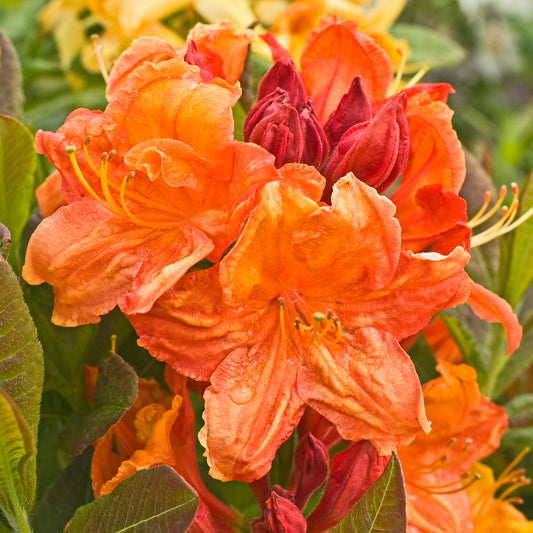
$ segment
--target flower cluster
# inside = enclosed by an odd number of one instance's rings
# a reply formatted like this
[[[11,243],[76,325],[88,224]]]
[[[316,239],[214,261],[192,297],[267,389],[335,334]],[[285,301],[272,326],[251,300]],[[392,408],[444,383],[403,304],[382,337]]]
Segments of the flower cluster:
[[[95,495],[103,494],[137,470],[166,462],[195,487],[203,504],[195,527],[219,530],[238,517],[206,491],[195,466],[192,417],[185,380],[204,382],[202,442],[212,477],[225,481],[238,480],[252,484],[264,512],[251,525],[253,531],[325,531],[336,524],[382,473],[392,453],[397,453],[404,471],[409,531],[470,531],[475,503],[466,488],[475,480],[474,463],[496,448],[507,423],[504,411],[479,394],[473,369],[441,362],[440,377],[421,386],[416,369],[401,344],[422,330],[437,312],[467,302],[481,318],[505,325],[508,353],[517,347],[522,331],[507,302],[471,281],[464,269],[469,260],[470,235],[465,202],[458,194],[465,176],[464,158],[445,99],[452,90],[447,84],[399,83],[387,52],[353,22],[325,18],[309,36],[297,63],[272,35],[265,35],[275,62],[260,82],[256,102],[245,119],[242,141],[236,141],[232,109],[241,97],[239,78],[253,34],[248,30],[236,31],[227,23],[196,26],[181,49],[155,38],[140,38],[117,60],[107,80],[107,106],[104,111],[75,110],[56,133],[38,131],[34,145],[57,169],[38,194],[45,218],[30,239],[23,274],[29,284],[50,283],[55,293],[54,323],[67,326],[96,322],[117,304],[135,328],[141,345],[166,365],[170,394],[143,382],[135,406],[96,445],[92,472]],[[290,488],[270,487],[266,478],[279,447],[296,431],[300,436]],[[303,515],[309,497],[326,481],[323,497],[308,517]],[[329,462],[328,448],[343,439],[347,446]]]

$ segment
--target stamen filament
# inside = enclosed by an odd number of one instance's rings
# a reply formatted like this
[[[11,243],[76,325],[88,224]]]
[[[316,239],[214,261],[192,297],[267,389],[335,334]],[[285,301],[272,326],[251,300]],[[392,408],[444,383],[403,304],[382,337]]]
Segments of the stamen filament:
[[[101,51],[101,45],[99,39],[99,35],[93,34],[91,37],[93,44],[94,51],[98,64],[100,70],[103,78],[106,84],[110,83],[109,82],[109,76],[107,72]]]
[[[75,155],[76,148],[72,146],[66,146],[65,150],[69,158],[75,173],[78,178],[85,189],[93,199],[99,203],[104,207],[110,211],[110,206],[99,197],[86,180],[80,168]]]
[[[103,193],[107,201],[114,212],[118,214],[122,214],[122,209],[117,203],[112,196],[109,189],[108,173],[108,169],[109,161],[113,158],[115,154],[114,149],[108,153],[104,152],[101,157],[100,179]]]
[[[427,65],[422,66],[418,71],[408,83],[405,88],[410,88],[417,84],[430,69]]]
[[[396,93],[398,90],[403,73],[405,69],[406,61],[406,54],[400,50],[397,51],[400,53],[400,64],[397,72],[395,77],[388,90],[386,96],[389,97]]]
[[[120,199],[121,205],[125,215],[131,220],[137,224],[142,226],[156,228],[170,228],[175,226],[175,223],[170,223],[147,221],[139,218],[130,211],[126,203],[125,198],[125,190],[127,183],[131,178],[135,176],[135,172],[132,171],[126,175],[122,181],[120,192]]]
[[[504,184],[500,189],[499,193],[499,197],[497,201],[491,209],[485,214],[484,214],[488,206],[490,199],[490,193],[485,193],[485,201],[482,207],[478,212],[472,219],[467,222],[467,226],[468,226],[472,229],[478,226],[493,216],[497,211],[503,202],[504,199],[507,192],[507,188]]]
[[[282,342],[287,340],[287,335],[285,327],[285,304],[284,300],[281,296],[278,301],[279,303],[279,314],[280,324]]]

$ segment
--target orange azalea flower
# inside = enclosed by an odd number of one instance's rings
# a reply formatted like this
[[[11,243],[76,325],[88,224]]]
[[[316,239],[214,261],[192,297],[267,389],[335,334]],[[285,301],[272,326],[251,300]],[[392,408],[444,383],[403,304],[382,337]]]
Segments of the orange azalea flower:
[[[189,65],[165,42],[147,38],[138,40],[121,58],[112,72],[107,92],[109,104],[104,112],[81,109],[74,111],[57,133],[38,131],[36,138],[36,149],[47,156],[61,174],[63,196],[68,204],[43,221],[32,236],[28,248],[23,274],[31,285],[46,282],[53,286],[56,295],[53,321],[61,326],[95,322],[117,304],[127,313],[144,312],[193,265],[204,258],[216,261],[238,234],[252,206],[256,188],[266,182],[279,178],[271,155],[255,145],[233,140],[232,106],[240,95],[240,88],[216,77],[210,84],[203,81],[198,67]]]
[[[472,471],[479,475],[479,481],[468,488],[467,493],[471,501],[472,509],[472,519],[474,527],[474,533],[491,533],[495,531],[501,531],[507,533],[533,533],[533,521],[529,521],[512,503],[521,503],[521,499],[511,495],[517,488],[527,485],[530,481],[524,477],[524,469],[512,470],[518,461],[514,460],[496,480],[490,467],[479,463],[475,464]],[[495,492],[500,490],[500,495],[496,497]]]
[[[283,180],[266,185],[236,244],[220,263],[211,269],[190,273],[160,298],[149,313],[129,317],[139,335],[141,345],[185,375],[212,383],[205,391],[205,425],[201,435],[213,476],[220,479],[252,481],[266,474],[277,449],[297,425],[307,404],[334,423],[345,440],[369,439],[383,455],[411,441],[420,428],[428,431],[418,378],[411,362],[397,341],[419,331],[437,310],[463,302],[468,294],[468,280],[463,268],[469,257],[460,247],[448,256],[400,251],[400,230],[392,202],[350,175],[336,183],[331,206],[318,206],[324,183],[322,177],[310,167],[290,164],[280,168]]]
[[[186,387],[186,379],[167,369],[165,376],[172,393],[167,392],[153,379],[139,379],[137,398],[132,406],[119,421],[109,429],[107,433],[96,442],[91,467],[92,485],[95,497],[110,493],[118,484],[138,471],[162,464],[167,464],[175,469],[196,491],[202,504],[202,511],[197,519],[210,525],[217,524],[213,531],[230,531],[234,530],[225,523],[236,520],[235,513],[211,494],[201,480],[196,461],[195,448],[194,413]]]
[[[411,445],[398,449],[406,486],[408,531],[414,533],[462,533],[472,531],[472,513],[469,499],[464,489],[469,483],[478,483],[471,469],[476,461],[488,455],[498,447],[501,436],[507,427],[507,419],[504,408],[494,404],[480,394],[476,380],[476,372],[469,366],[440,362],[437,368],[442,376],[423,385],[424,401],[432,429],[429,434],[419,433]]]
[[[318,154],[324,151],[324,139],[304,104],[300,111],[303,148],[295,152],[296,137],[289,151],[284,152],[286,163],[293,154],[299,154],[300,160],[318,166],[333,183],[338,177],[334,163],[344,172],[351,170],[361,179],[381,191],[389,186],[401,172],[401,180],[390,197],[397,209],[396,217],[402,228],[402,248],[416,252],[436,252],[447,255],[458,245],[469,250],[471,229],[467,224],[466,202],[457,195],[465,178],[464,152],[451,122],[452,112],[446,103],[447,94],[453,91],[448,84],[419,84],[391,96],[395,89],[391,64],[386,52],[369,37],[358,31],[353,21],[338,23],[331,19],[322,21],[309,37],[301,58],[301,78],[319,121],[327,135],[330,144],[329,161],[306,159],[306,154]],[[486,320],[503,323],[507,337],[507,353],[513,352],[520,342],[522,330],[511,308],[503,299],[472,282],[470,304],[477,315]],[[268,140],[263,145],[279,157],[280,142],[268,137],[269,129],[262,124],[269,118],[258,124],[262,138]],[[303,101],[298,83],[280,80],[281,88],[289,93],[294,100]],[[278,62],[286,61],[287,53],[270,38],[269,43]],[[399,95],[404,93],[405,110],[401,109]],[[345,103],[355,102],[359,105],[346,107]],[[268,99],[266,94],[257,105]],[[253,109],[248,120],[253,120]]]

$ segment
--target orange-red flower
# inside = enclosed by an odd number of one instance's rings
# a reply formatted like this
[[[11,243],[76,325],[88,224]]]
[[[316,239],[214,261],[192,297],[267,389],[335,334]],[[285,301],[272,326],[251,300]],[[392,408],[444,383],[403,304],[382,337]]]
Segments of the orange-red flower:
[[[426,412],[432,428],[429,434],[419,433],[411,445],[398,450],[406,485],[408,528],[409,533],[463,533],[472,531],[472,515],[470,503],[464,487],[475,480],[474,473],[470,470],[476,461],[488,455],[498,447],[501,436],[507,427],[507,419],[504,408],[494,404],[480,394],[474,369],[466,365],[455,365],[442,361],[437,368],[442,376],[423,385]]]
[[[109,103],[104,112],[81,109],[74,111],[57,133],[38,131],[36,138],[36,149],[47,156],[61,174],[63,196],[68,204],[43,221],[30,239],[23,276],[31,284],[47,282],[53,286],[56,295],[53,321],[61,326],[95,322],[117,304],[127,313],[144,312],[193,265],[204,258],[216,261],[238,234],[253,204],[255,191],[263,183],[279,178],[271,155],[255,145],[234,141],[232,107],[240,96],[240,88],[219,78],[204,83],[199,67],[187,64],[167,43],[146,37],[137,41],[120,59],[112,72],[107,89]]]
[[[168,464],[190,484],[198,494],[202,508],[196,520],[207,525],[217,524],[216,531],[233,531],[227,523],[236,519],[235,513],[211,494],[201,480],[196,461],[195,448],[194,413],[186,387],[186,379],[167,369],[165,378],[172,392],[167,392],[153,379],[140,379],[137,397],[133,405],[116,424],[111,427],[106,434],[96,442],[91,466],[92,485],[95,497],[110,493],[118,484],[138,471],[162,464]]]
[[[402,252],[400,246],[400,230],[392,202],[350,175],[338,181],[330,206],[318,206],[324,180],[310,167],[288,164],[280,170],[283,180],[266,185],[236,244],[220,263],[211,269],[190,273],[159,299],[148,314],[130,316],[143,344],[152,354],[191,378],[212,382],[205,392],[205,425],[201,435],[214,478],[252,481],[267,473],[276,450],[297,425],[307,404],[334,423],[342,436],[350,440],[370,439],[382,455],[411,441],[420,428],[427,429],[419,382],[412,363],[397,341],[420,330],[436,311],[465,301],[470,286],[463,268],[469,257],[460,247],[448,256]]]

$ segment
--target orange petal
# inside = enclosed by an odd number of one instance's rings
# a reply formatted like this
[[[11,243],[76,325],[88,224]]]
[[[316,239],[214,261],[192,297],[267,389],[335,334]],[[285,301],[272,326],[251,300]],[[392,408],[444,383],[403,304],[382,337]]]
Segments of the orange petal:
[[[374,291],[347,291],[343,294],[344,300],[324,298],[322,303],[334,309],[344,326],[351,327],[373,326],[389,332],[400,340],[420,331],[430,320],[436,312],[466,302],[470,289],[470,281],[464,270],[470,256],[461,248],[457,248],[447,256],[432,253],[422,254],[414,254],[410,252],[402,252],[397,269],[391,281],[382,289]]]
[[[364,90],[372,102],[383,99],[392,80],[392,66],[386,53],[369,37],[356,29],[357,23],[350,21],[335,23],[333,19],[323,20],[319,27],[311,33],[301,56],[301,70],[306,88],[313,101],[313,107],[322,124],[326,122],[327,118],[336,107],[344,94],[348,91],[353,79],[357,76],[361,76]]]
[[[226,355],[238,347],[250,342],[247,332],[260,317],[251,310],[249,318],[241,316],[223,303],[221,289],[218,277],[220,268],[215,267],[186,274],[175,286],[159,298],[148,313],[128,316],[139,336],[139,344],[149,350],[154,357],[166,362],[177,371],[199,381],[208,381],[212,373]]]
[[[422,394],[419,380],[411,360],[391,335],[373,328],[362,328],[354,330],[353,335],[343,335],[344,342],[319,346],[313,344],[307,349],[306,364],[298,374],[298,393],[307,404],[334,423],[343,438],[355,441],[365,439],[372,442],[381,455],[388,455],[398,446],[410,443],[421,428],[429,432],[429,427],[424,410]]]
[[[453,113],[445,103],[433,99],[430,94],[423,92],[409,97],[406,112],[409,127],[410,145],[409,159],[402,176],[400,185],[391,196],[392,201],[397,205],[399,218],[407,218],[420,209],[416,201],[416,194],[421,187],[432,184],[441,184],[445,189],[458,193],[465,178],[465,160],[460,141],[452,126],[451,120]]]
[[[226,152],[233,140],[233,120],[231,107],[241,95],[239,85],[232,86],[217,77],[211,84],[202,82],[198,67],[189,65],[181,59],[173,59],[156,64],[146,63],[136,69],[129,77],[127,90],[121,92],[109,104],[105,112],[105,128],[115,149],[122,154],[138,143],[155,139],[174,139],[190,145],[198,155],[219,166],[227,167]]]
[[[167,42],[154,37],[142,37],[139,39],[134,40],[130,48],[123,53],[121,55],[114,65],[110,73],[108,83],[106,89],[106,96],[108,100],[114,98],[119,90],[127,86],[127,79],[130,73],[134,71],[137,67],[147,62],[156,63],[166,60],[176,58],[178,55],[172,46]]]
[[[220,72],[210,72],[214,76],[218,76],[224,79],[229,83],[233,84],[238,81],[243,68],[249,44],[254,40],[255,34],[252,30],[247,29],[239,31],[235,30],[229,21],[225,20],[217,23],[208,25],[197,23],[190,31],[188,35],[188,40],[194,41],[198,51],[201,55],[207,58],[214,54],[221,59],[222,68]]]
[[[350,173],[335,184],[331,207],[322,207],[306,218],[296,229],[293,235],[294,251],[296,258],[305,263],[310,272],[299,284],[305,294],[316,296],[320,294],[330,294],[348,286],[354,288],[362,286],[368,289],[381,288],[390,281],[396,268],[400,253],[400,226],[394,217],[395,207],[387,198],[378,194],[375,189],[359,181]]]
[[[278,448],[290,435],[303,414],[304,406],[296,390],[296,376],[300,358],[291,350],[290,341],[280,341],[278,306],[274,305],[262,319],[261,328],[256,333],[253,345],[247,349],[238,348],[228,355],[216,369],[211,378],[212,385],[205,390],[205,425],[200,435],[201,441],[206,450],[211,476],[226,481],[233,479],[251,482],[266,474]]]
[[[507,340],[507,348],[506,355],[512,353],[520,344],[522,336],[522,328],[519,323],[517,317],[514,313],[510,305],[503,299],[477,283],[471,281],[471,291],[467,302],[478,317],[491,322],[498,322],[502,324],[504,328]]]
[[[149,309],[155,299],[212,249],[212,245],[204,234],[194,229],[177,226],[175,230],[158,231],[151,228],[137,226],[122,218],[113,216],[109,211],[92,201],[84,201],[71,204],[60,209],[41,223],[32,236],[28,246],[23,275],[30,284],[50,283],[55,289],[55,306],[52,320],[57,324],[69,326],[100,321],[99,315],[107,313],[120,301],[124,309],[130,312],[138,312]]]
[[[44,218],[49,216],[55,212],[61,206],[66,205],[66,201],[63,197],[61,183],[61,175],[58,171],[54,171],[35,191],[41,214]]]

